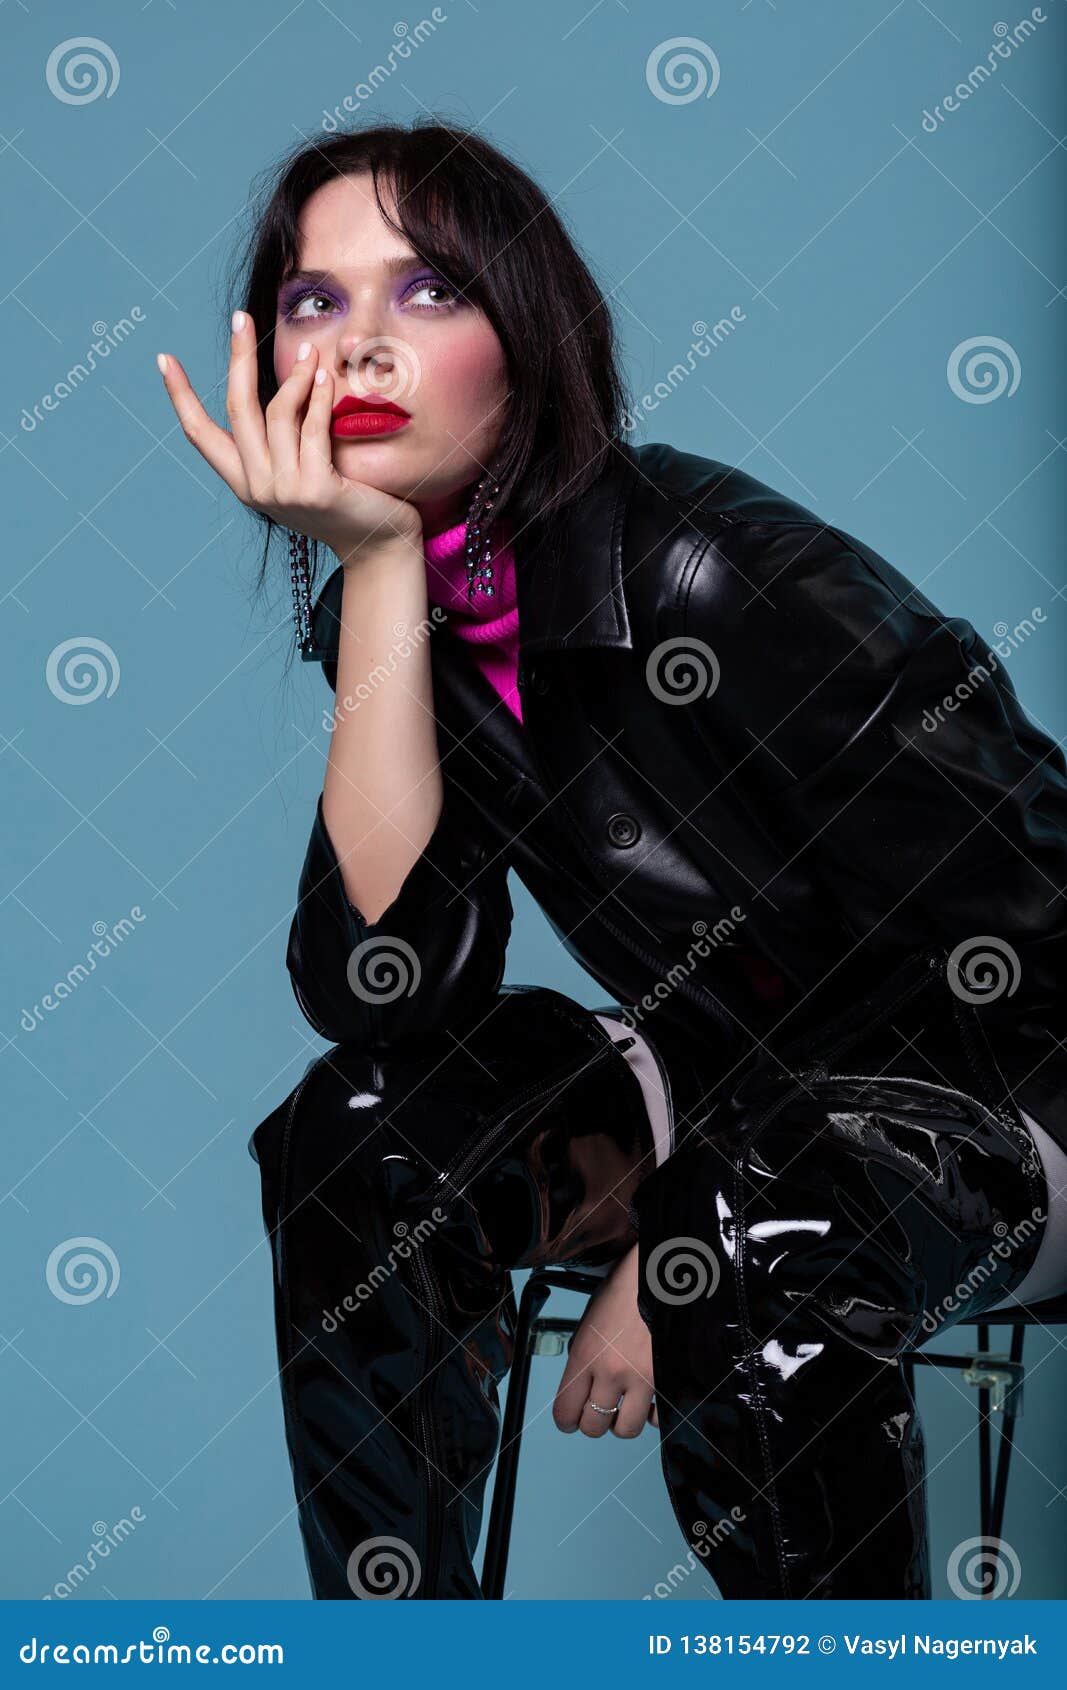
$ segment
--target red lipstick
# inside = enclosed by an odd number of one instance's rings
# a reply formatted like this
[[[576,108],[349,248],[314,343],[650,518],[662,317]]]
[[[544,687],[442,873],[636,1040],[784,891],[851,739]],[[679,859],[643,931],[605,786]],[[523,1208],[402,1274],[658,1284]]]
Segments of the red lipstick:
[[[331,433],[334,437],[347,438],[371,437],[396,432],[410,421],[410,414],[391,401],[377,401],[346,395],[335,404],[332,412]]]

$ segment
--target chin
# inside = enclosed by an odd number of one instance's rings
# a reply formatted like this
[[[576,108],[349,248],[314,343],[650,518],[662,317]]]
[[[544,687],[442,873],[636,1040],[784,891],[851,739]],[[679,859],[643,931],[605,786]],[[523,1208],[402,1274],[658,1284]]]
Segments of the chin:
[[[331,437],[332,459],[339,472],[354,479],[371,480],[383,490],[394,491],[388,483],[403,481],[409,484],[411,479],[410,467],[401,472],[397,440],[388,437],[380,440],[341,439]]]

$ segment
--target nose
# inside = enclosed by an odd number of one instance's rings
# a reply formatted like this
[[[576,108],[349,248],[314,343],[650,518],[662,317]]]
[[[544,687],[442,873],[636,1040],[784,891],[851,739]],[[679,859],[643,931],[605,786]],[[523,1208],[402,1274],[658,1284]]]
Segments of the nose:
[[[369,327],[361,331],[347,331],[339,335],[335,347],[335,371],[340,385],[353,392],[378,393],[389,386],[395,376],[396,362],[395,349],[388,335],[375,331]]]

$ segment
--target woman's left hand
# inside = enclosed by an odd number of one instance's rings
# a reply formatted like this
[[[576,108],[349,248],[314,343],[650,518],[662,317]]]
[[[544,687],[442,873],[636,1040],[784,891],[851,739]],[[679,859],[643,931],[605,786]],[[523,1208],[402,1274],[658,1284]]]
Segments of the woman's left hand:
[[[622,1438],[637,1437],[648,1423],[659,1426],[653,1396],[651,1335],[637,1308],[638,1250],[636,1243],[594,1294],[570,1343],[568,1359],[553,1407],[553,1417],[558,1429],[569,1433],[579,1429],[587,1436],[598,1437],[609,1431]],[[609,1409],[618,1403],[617,1415],[598,1413],[589,1402]]]

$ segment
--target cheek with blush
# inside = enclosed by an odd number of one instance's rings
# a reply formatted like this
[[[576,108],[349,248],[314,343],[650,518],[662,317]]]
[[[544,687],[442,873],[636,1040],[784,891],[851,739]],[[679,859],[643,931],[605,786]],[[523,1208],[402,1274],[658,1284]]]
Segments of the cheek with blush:
[[[501,401],[507,389],[506,361],[498,338],[491,328],[482,325],[469,334],[451,336],[435,358],[424,358],[424,373],[427,377],[427,400],[432,390],[434,416],[462,438],[481,423],[495,419],[494,426],[498,426]]]

